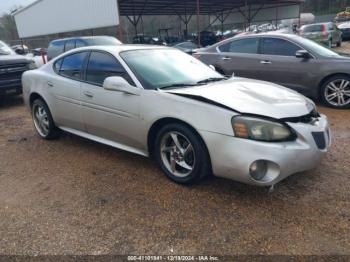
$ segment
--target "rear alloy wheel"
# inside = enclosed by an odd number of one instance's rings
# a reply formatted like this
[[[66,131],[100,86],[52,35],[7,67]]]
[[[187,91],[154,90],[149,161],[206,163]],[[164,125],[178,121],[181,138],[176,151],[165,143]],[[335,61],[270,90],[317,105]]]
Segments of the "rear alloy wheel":
[[[344,76],[337,76],[331,78],[323,85],[321,94],[323,102],[327,105],[334,108],[342,109],[349,108],[350,106],[350,77]]]
[[[192,130],[185,126],[180,124],[169,124],[161,129],[157,136],[155,148],[155,153],[156,159],[163,172],[172,180],[178,183],[185,184],[191,184],[199,181],[210,173],[210,162],[207,150],[200,138]]]
[[[33,102],[32,107],[32,116],[34,125],[36,130],[40,137],[49,140],[57,138],[59,135],[59,129],[55,126],[49,109],[45,102],[41,99],[38,99]]]

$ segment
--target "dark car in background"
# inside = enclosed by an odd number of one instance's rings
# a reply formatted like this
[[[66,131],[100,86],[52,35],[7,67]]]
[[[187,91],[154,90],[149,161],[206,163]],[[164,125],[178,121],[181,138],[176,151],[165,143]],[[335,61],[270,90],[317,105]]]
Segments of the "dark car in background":
[[[312,41],[296,35],[290,34],[264,33],[237,37],[229,39],[207,48],[201,49],[193,55],[208,65],[213,65],[217,71],[224,75],[230,76],[234,73],[237,76],[262,80],[273,82],[300,92],[307,96],[315,99],[320,98],[326,105],[336,108],[350,108],[350,58],[339,55],[331,50]]]
[[[51,42],[50,43],[47,51],[47,55],[48,61],[58,56],[63,53],[76,48],[88,46],[110,46],[122,44],[119,40],[114,37],[108,36],[90,36],[86,37],[75,37],[62,39],[58,39]]]
[[[350,22],[344,22],[346,23],[342,23],[338,25],[339,30],[342,32],[342,39],[345,40],[349,40],[350,38]]]
[[[4,42],[0,41],[0,102],[8,95],[16,95],[22,93],[22,81],[21,83],[22,74],[26,71],[35,68],[35,64],[32,60],[27,58],[24,56],[18,55],[7,45]]]
[[[200,42],[201,46],[206,47],[214,44],[218,42],[218,38],[214,32],[210,31],[204,31],[200,32]]]
[[[300,36],[302,36],[309,39],[328,46],[331,48],[334,44],[338,47],[340,47],[342,43],[342,33],[338,28],[333,22],[329,22],[327,23],[321,23],[305,25],[300,28],[299,32]]]
[[[134,44],[138,44],[155,45],[159,45],[163,44],[163,41],[158,38],[149,36],[147,35],[142,34],[138,34],[138,35],[134,37],[132,43]]]

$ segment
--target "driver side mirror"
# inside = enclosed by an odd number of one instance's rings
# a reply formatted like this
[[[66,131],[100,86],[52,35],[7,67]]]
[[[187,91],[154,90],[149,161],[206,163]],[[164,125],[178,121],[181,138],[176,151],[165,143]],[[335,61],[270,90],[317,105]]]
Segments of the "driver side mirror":
[[[295,55],[297,58],[308,59],[310,59],[312,57],[308,51],[304,50],[298,50]]]
[[[120,77],[109,77],[104,80],[103,87],[105,90],[121,92],[127,94],[131,95],[135,95],[139,96],[140,95],[142,90],[140,88],[130,85],[124,78]]]

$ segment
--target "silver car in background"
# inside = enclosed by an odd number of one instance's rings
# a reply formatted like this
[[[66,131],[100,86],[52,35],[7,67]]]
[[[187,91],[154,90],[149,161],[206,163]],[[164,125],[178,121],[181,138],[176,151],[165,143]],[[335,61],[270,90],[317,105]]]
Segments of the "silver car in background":
[[[24,74],[23,79],[25,102],[32,115],[35,128],[40,136],[45,139],[57,138],[62,130],[102,143],[138,154],[155,158],[163,172],[175,182],[187,184],[196,182],[211,174],[258,186],[272,186],[291,174],[315,168],[326,153],[330,144],[330,133],[327,118],[316,111],[315,105],[312,101],[297,93],[272,83],[235,77],[227,79],[196,59],[178,50],[171,48],[121,45],[113,47],[95,47],[76,49],[60,56],[39,69]]]

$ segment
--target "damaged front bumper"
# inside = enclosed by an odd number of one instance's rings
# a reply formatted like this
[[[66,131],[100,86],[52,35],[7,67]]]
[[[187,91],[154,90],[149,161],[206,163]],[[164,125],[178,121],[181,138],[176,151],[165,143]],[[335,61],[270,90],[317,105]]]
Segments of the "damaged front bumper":
[[[317,120],[311,123],[286,123],[297,133],[297,138],[295,141],[274,143],[268,142],[261,142],[213,133],[205,131],[199,131],[206,144],[210,153],[213,172],[216,176],[222,177],[242,182],[248,184],[260,186],[272,186],[289,176],[296,173],[316,168],[328,150],[331,143],[331,136],[326,115],[321,115]],[[254,179],[250,174],[250,170],[253,163],[258,161],[262,161],[266,164],[267,168],[266,174],[263,179],[259,180]]]

